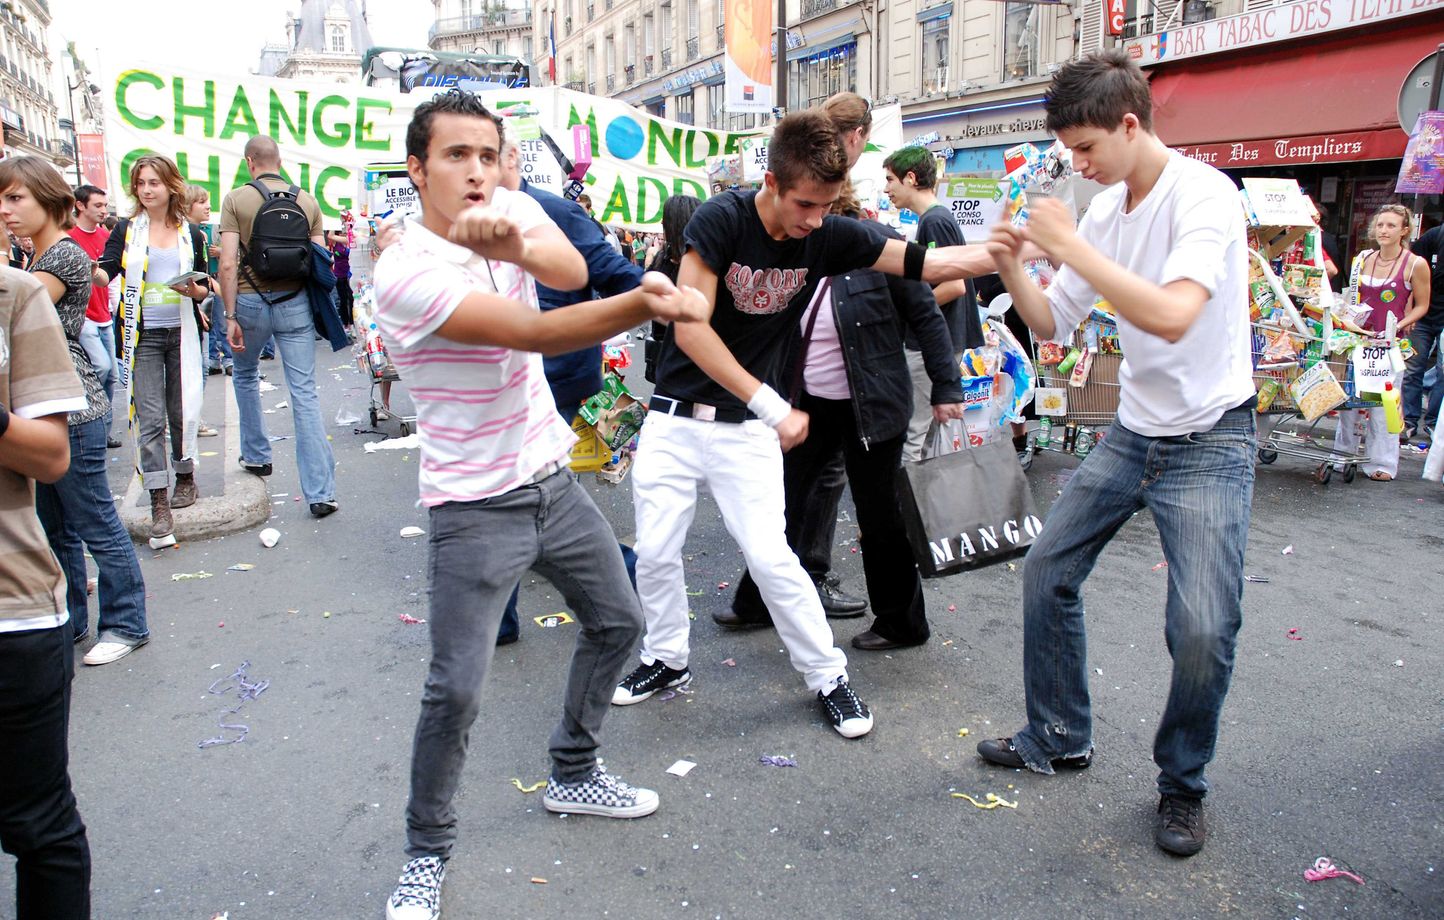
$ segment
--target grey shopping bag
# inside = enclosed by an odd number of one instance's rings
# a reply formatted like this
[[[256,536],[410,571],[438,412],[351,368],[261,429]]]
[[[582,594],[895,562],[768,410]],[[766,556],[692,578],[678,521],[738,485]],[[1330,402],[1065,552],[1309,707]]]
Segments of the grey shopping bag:
[[[1012,445],[1004,438],[982,446],[953,451],[914,462],[904,463],[898,473],[898,489],[902,515],[913,553],[923,578],[940,577],[1001,562],[1023,555],[1042,529],[1030,490]]]

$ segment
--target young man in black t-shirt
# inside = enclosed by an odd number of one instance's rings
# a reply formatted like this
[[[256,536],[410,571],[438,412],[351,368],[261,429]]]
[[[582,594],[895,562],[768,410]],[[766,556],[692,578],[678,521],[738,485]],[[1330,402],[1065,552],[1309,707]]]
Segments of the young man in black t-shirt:
[[[897,150],[884,161],[887,193],[895,206],[913,211],[919,217],[915,243],[927,249],[966,245],[966,240],[951,211],[939,202],[936,193],[936,165],[931,151],[918,145]],[[948,325],[956,354],[984,343],[975,290],[971,278],[943,282],[935,286],[934,295]],[[914,387],[914,409],[903,451],[903,461],[919,461],[923,444],[933,419],[929,404],[932,383],[926,371],[918,343],[910,331],[905,338],[905,348]]]
[[[727,192],[705,201],[688,224],[679,284],[700,293],[712,308],[710,322],[670,326],[633,474],[637,534],[637,586],[647,624],[640,666],[617,687],[612,703],[626,706],[688,681],[689,632],[682,549],[695,509],[698,484],[708,485],[759,589],[793,661],[834,727],[843,737],[859,737],[872,729],[872,714],[848,684],[845,655],[835,647],[815,588],[785,539],[782,453],[807,437],[808,417],[778,395],[783,347],[822,278],[865,266],[934,283],[993,270],[984,246],[928,251],[888,238],[857,221],[827,215],[846,178],[846,157],[831,121],[820,112],[804,111],[782,119],[769,143],[769,171],[759,192]]]

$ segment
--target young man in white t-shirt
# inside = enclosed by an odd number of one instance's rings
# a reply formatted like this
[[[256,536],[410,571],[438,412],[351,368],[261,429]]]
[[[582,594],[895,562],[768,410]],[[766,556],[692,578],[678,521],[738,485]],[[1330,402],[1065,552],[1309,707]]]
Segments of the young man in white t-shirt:
[[[529,196],[499,187],[501,124],[472,93],[453,90],[418,106],[407,133],[408,170],[423,209],[376,265],[377,324],[414,399],[421,447],[420,498],[429,509],[431,596],[428,619],[433,652],[415,739],[407,819],[409,860],[387,907],[388,920],[433,920],[440,915],[440,886],[457,831],[454,799],[504,607],[522,572],[532,567],[556,584],[580,625],[561,720],[551,737],[552,771],[543,800],[547,810],[628,818],[651,814],[658,806],[657,793],[629,786],[605,771],[596,756],[598,734],[615,684],[643,621],[613,532],[566,465],[575,438],[556,410],[543,373],[541,354],[567,353],[656,318],[687,322],[702,316],[701,299],[683,296],[663,275],[647,275],[640,288],[618,297],[539,312],[533,280],[558,289],[575,289],[587,283],[586,262]]]
[[[1173,660],[1172,686],[1153,746],[1161,793],[1154,839],[1167,852],[1190,857],[1204,846],[1204,768],[1213,756],[1220,713],[1230,680],[1241,613],[1244,556],[1254,475],[1255,437],[1247,299],[1247,248],[1236,188],[1216,169],[1171,151],[1152,133],[1149,83],[1122,51],[1109,51],[1067,64],[1054,78],[1045,103],[1049,130],[1072,150],[1074,169],[1112,187],[1095,198],[1077,230],[1065,206],[1053,200],[1035,201],[1027,227],[998,226],[988,244],[1018,312],[1040,340],[1065,339],[1101,297],[1116,308],[1123,354],[1119,416],[1054,505],[1025,565],[1024,640],[1028,725],[1012,737],[979,743],[979,754],[990,763],[1045,773],[1090,765],[1093,749],[1081,587],[1102,549],[1137,510],[1149,509],[1159,530],[1169,573],[1164,635]],[[1028,280],[1017,254],[1027,240],[1063,266],[1045,295]]]

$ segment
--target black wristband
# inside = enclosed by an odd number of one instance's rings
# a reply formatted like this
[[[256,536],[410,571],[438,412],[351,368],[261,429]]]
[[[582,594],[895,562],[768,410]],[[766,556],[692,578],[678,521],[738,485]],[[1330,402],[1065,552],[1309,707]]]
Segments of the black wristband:
[[[3,437],[7,430],[10,423],[10,413],[7,407],[2,403],[0,403],[0,437]]]
[[[904,270],[903,275],[907,280],[922,281],[925,261],[927,250],[919,245],[910,243],[906,245],[904,256]]]

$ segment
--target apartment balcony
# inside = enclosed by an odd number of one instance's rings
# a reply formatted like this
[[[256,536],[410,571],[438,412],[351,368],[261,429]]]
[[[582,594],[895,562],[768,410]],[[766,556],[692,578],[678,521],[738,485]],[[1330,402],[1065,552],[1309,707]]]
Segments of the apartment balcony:
[[[609,95],[614,92],[616,88],[616,76],[613,74],[607,74],[605,81],[606,91]]]
[[[650,77],[654,72],[654,59],[653,55],[646,55],[643,61],[643,71],[644,77]]]
[[[687,39],[685,45],[686,56],[685,60],[688,62],[694,61],[700,57],[700,39],[697,35]]]
[[[595,19],[595,8],[594,4],[588,3],[586,9],[586,18],[589,23]]]
[[[670,48],[666,48],[661,50],[661,67],[662,71],[668,71],[672,66],[672,53]]]
[[[439,37],[468,33],[481,33],[512,29],[530,29],[533,21],[532,9],[512,9],[498,8],[467,16],[438,19],[428,30],[428,45]]]
[[[627,64],[624,68],[624,75],[625,83],[628,84],[635,82],[636,78],[636,64]]]
[[[802,0],[801,7],[801,17],[805,19],[837,9],[842,5],[842,0]]]
[[[1144,35],[1149,35],[1153,33],[1153,14],[1146,14],[1125,22],[1122,34],[1122,40],[1129,40]]]

